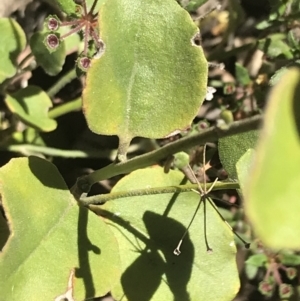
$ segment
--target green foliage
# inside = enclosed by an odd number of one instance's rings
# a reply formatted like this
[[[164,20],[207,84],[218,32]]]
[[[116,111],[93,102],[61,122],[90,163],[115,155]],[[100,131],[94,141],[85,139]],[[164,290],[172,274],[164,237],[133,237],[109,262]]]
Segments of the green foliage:
[[[120,140],[120,148],[124,146],[123,154],[127,152],[126,148],[132,139],[137,136],[153,138],[162,138],[179,129],[184,129],[190,125],[205,97],[206,91],[208,66],[201,47],[196,46],[193,40],[198,30],[187,13],[174,0],[145,2],[141,5],[136,5],[134,0],[109,0],[101,7],[99,27],[101,31],[101,37],[104,43],[104,47],[100,55],[92,61],[92,64],[87,76],[86,86],[83,95],[83,108],[90,129],[95,133],[109,135],[118,135]],[[115,20],[122,20],[122,28]],[[144,13],[151,10],[151,14]],[[166,107],[173,108],[166,111]]]
[[[245,204],[245,219],[243,209],[221,209],[222,213],[237,233],[252,244],[245,263],[246,277],[258,283],[257,288],[263,295],[289,299],[299,287],[295,285],[300,264],[298,249],[300,244],[299,204],[298,199],[300,153],[299,144],[300,55],[299,0],[270,0],[270,10],[260,16],[261,23],[249,22],[247,7],[242,1],[229,1],[199,24],[201,17],[199,6],[208,1],[170,0],[161,1],[105,0],[80,2],[71,0],[45,1],[60,12],[46,17],[43,30],[38,22],[27,27],[27,9],[21,25],[30,39],[27,46],[25,34],[18,23],[19,15],[0,19],[2,38],[0,49],[0,93],[4,104],[0,109],[0,144],[1,158],[0,177],[0,279],[0,300],[48,300],[85,300],[111,293],[118,300],[212,300],[231,301],[239,290],[239,280],[235,260],[236,250],[232,232],[216,212],[214,203],[207,200],[196,209],[202,196],[211,188],[218,198],[237,204]],[[95,138],[101,143],[92,150],[82,137],[88,140],[90,134],[80,118],[80,113],[67,114],[81,109],[82,103],[89,128],[99,135],[118,135],[119,149],[104,136]],[[91,185],[101,181],[108,193],[97,196],[97,188],[87,197]],[[224,63],[225,69],[212,70],[209,74],[206,56],[213,62]],[[174,251],[192,218],[193,222],[182,242],[180,256],[174,256]],[[203,163],[203,144],[208,144],[206,159]],[[258,123],[263,119],[263,129],[258,131]],[[75,157],[91,159],[78,163]],[[31,155],[47,158],[53,164]],[[198,36],[200,26],[205,38]],[[63,179],[73,187],[69,190]],[[207,244],[213,248],[209,255]],[[197,180],[206,183],[190,184]],[[40,22],[38,10],[34,14]],[[238,189],[237,194],[229,189]]]
[[[207,2],[209,0],[180,0],[179,2],[181,3],[184,8],[190,12],[191,11],[195,11],[201,6]]]
[[[238,83],[245,86],[249,84],[251,81],[250,77],[249,76],[248,70],[240,64],[238,63],[236,63],[235,66],[236,76]]]
[[[26,43],[26,39],[25,34],[19,24],[14,20],[10,18],[2,18],[0,21],[1,40],[0,49],[0,84],[7,78],[14,76],[16,72],[16,60],[21,51],[25,48]]]
[[[45,46],[45,40],[48,37],[49,33],[36,32],[31,38],[30,41],[30,46],[38,64],[44,69],[46,73],[53,76],[59,73],[62,69],[65,59],[66,54],[64,42],[61,43],[55,51],[49,51],[49,47]]]
[[[45,92],[38,87],[34,86],[29,86],[12,94],[8,94],[5,100],[6,104],[10,110],[18,116],[24,123],[36,128],[42,131],[48,132],[54,130],[57,125],[56,121],[48,117],[48,108],[52,107],[52,103],[51,100]]]
[[[284,74],[279,82],[274,88],[270,96],[265,118],[264,128],[261,135],[253,165],[260,167],[254,169],[248,182],[245,194],[247,214],[251,221],[255,231],[263,241],[267,245],[274,248],[294,248],[298,249],[300,245],[299,234],[300,225],[297,212],[300,210],[297,191],[300,182],[298,170],[298,165],[300,164],[299,131],[300,110],[298,101],[300,97],[299,87],[300,73],[298,69],[291,69]],[[281,222],[278,222],[277,216],[280,216]]]
[[[36,157],[13,159],[8,164],[0,169],[0,186],[2,197],[2,203],[10,228],[10,237],[0,257],[0,276],[2,280],[0,284],[1,296],[2,300],[21,300],[25,295],[27,300],[38,300],[42,295],[44,300],[53,300],[60,295],[67,293],[67,288],[71,290],[74,300],[78,300],[106,294],[113,286],[119,274],[119,262],[118,247],[114,238],[104,221],[86,209],[78,206],[75,200],[70,193],[64,181],[54,165]],[[67,284],[70,279],[72,284]]]
[[[251,174],[251,167],[255,154],[255,153],[254,149],[249,148],[240,158],[237,162],[236,165],[237,176],[242,190],[243,191],[245,190],[249,174]]]
[[[76,13],[76,5],[74,1],[72,0],[55,0],[58,5],[62,11],[68,15],[71,15]]]
[[[210,246],[213,250],[212,254],[207,253],[202,233],[204,233],[204,212],[202,206],[199,211],[197,217],[188,234],[183,241],[180,256],[174,256],[173,251],[176,247],[188,224],[199,201],[199,195],[193,192],[178,195],[170,194],[134,197],[129,198],[125,201],[121,199],[116,199],[105,204],[100,210],[107,218],[121,250],[121,257],[122,275],[117,286],[112,291],[114,297],[118,300],[125,294],[124,300],[141,300],[145,298],[153,300],[195,300],[199,301],[208,299],[219,300],[232,300],[236,293],[239,286],[235,261],[235,254],[236,250],[232,233],[209,203],[206,208],[207,234]],[[112,192],[127,191],[140,188],[179,185],[183,179],[182,172],[170,171],[167,175],[161,167],[138,170],[125,177],[117,183]],[[223,283],[215,290],[216,283]]]
[[[236,165],[238,162],[247,151],[254,148],[256,144],[258,137],[258,131],[250,131],[248,132],[220,139],[219,142],[219,153],[220,159],[224,167],[228,174],[230,179],[237,181],[238,177]]]

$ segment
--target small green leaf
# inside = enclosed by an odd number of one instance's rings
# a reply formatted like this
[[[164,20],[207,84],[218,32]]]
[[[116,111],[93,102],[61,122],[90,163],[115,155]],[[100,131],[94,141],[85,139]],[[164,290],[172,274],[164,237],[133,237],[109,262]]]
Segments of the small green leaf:
[[[235,259],[236,249],[232,233],[216,212],[212,205],[208,203],[206,210],[208,242],[213,251],[210,255],[206,250],[204,239],[204,216],[202,203],[198,213],[192,225],[181,246],[181,254],[176,257],[173,253],[192,217],[199,202],[199,195],[193,192],[178,194],[147,195],[114,200],[106,203],[102,208],[102,214],[106,216],[122,251],[120,254],[123,272],[118,285],[111,291],[115,299],[126,301],[141,300],[162,301],[184,300],[197,301],[207,300],[232,301],[239,288],[239,282]],[[114,188],[113,192],[150,187],[157,187],[177,185],[185,178],[181,172],[171,170],[167,175],[160,166],[136,171],[120,180]]]
[[[76,5],[74,0],[55,0],[62,11],[68,15],[71,15],[76,13]]]
[[[207,2],[209,0],[190,0],[188,4],[185,6],[184,7],[187,11],[192,12],[190,11],[195,11],[201,6]],[[185,1],[180,1],[183,2]]]
[[[191,123],[206,95],[208,65],[201,47],[196,45],[193,39],[198,31],[189,14],[173,0],[160,1],[110,0],[101,5],[99,26],[102,39],[105,45],[100,58],[93,59],[87,75],[86,86],[83,93],[83,102],[84,112],[90,129],[95,133],[107,135],[118,135],[120,139],[120,144],[128,145],[133,137],[139,136],[151,138],[162,138],[177,130],[188,128]]]
[[[277,70],[274,74],[270,79],[269,84],[271,86],[273,86],[278,83],[283,75],[287,72],[289,68],[294,67],[300,67],[300,60],[295,60],[297,61],[292,62],[285,66],[284,66]]]
[[[299,69],[293,68],[285,73],[279,82],[273,88],[269,98],[265,116],[264,127],[262,131],[256,151],[252,172],[245,186],[244,197],[245,195],[245,207],[247,215],[255,231],[265,245],[275,249],[288,248],[300,249],[300,221],[299,216],[300,208],[299,195],[300,177],[299,173],[300,159],[300,127],[299,123],[300,117],[300,74]]]
[[[48,96],[43,90],[36,86],[29,86],[27,87],[7,96],[5,99],[6,104],[11,111],[12,112],[19,116],[20,119],[25,123],[42,131],[48,132],[53,130],[56,128],[57,124],[55,120],[48,117],[48,111],[52,104],[51,100]]]
[[[240,134],[227,137],[220,139],[218,145],[220,159],[223,166],[228,174],[230,179],[236,180],[238,179],[236,167],[237,163],[240,159],[249,149],[253,149],[255,147],[258,137],[259,131],[255,130]]]
[[[35,157],[12,159],[9,163],[0,169],[0,189],[2,197],[2,204],[9,222],[11,235],[0,256],[0,282],[1,300],[17,301],[25,299],[30,301],[41,300],[57,300],[56,298],[66,293],[67,289],[71,288],[74,300],[82,300],[103,295],[112,289],[119,276],[119,262],[118,247],[114,237],[108,227],[103,220],[85,208],[79,207],[67,187],[55,166],[45,160]]]
[[[252,255],[247,259],[245,263],[251,265],[258,267],[263,267],[267,261],[268,259],[266,255],[262,253],[260,254],[256,254]]]
[[[294,254],[281,254],[280,260],[282,264],[289,266],[295,266],[300,265],[300,255]]]
[[[264,254],[256,254],[252,255],[246,260],[245,265],[245,271],[249,279],[254,279],[257,273],[259,268],[263,268],[265,265],[268,259],[266,255]]]
[[[287,44],[287,43],[282,40],[279,35],[271,35],[267,38],[259,40],[258,44],[258,48],[264,52],[268,57],[272,58],[276,58],[280,56],[285,58],[287,59],[291,59],[293,58],[293,54],[290,48]]]
[[[238,63],[236,63],[235,66],[236,80],[237,78],[238,83],[244,86],[247,86],[251,81],[248,70],[242,65]]]
[[[7,78],[14,76],[16,72],[16,60],[18,56],[25,47],[26,45],[26,37],[24,32],[18,23],[14,20],[10,18],[0,18],[0,30],[1,34],[0,55],[0,84]]]
[[[250,264],[246,264],[245,267],[245,272],[249,280],[250,278],[250,280],[254,279],[258,271],[258,267]]]
[[[30,45],[33,53],[37,62],[44,70],[48,74],[52,76],[57,75],[62,69],[65,59],[66,54],[65,47],[65,43],[62,41],[56,51],[50,53],[46,46],[44,42],[47,37],[49,33],[36,32],[31,38],[30,41]]]

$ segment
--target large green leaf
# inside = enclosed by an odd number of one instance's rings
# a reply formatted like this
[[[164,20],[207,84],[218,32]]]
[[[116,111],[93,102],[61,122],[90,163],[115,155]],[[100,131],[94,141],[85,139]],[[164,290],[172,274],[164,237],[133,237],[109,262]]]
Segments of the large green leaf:
[[[251,131],[223,138],[220,139],[218,145],[219,154],[221,162],[228,174],[230,179],[234,180],[238,180],[236,165],[239,160],[249,149],[253,149],[257,142],[259,132],[260,131],[256,130]]]
[[[173,253],[193,214],[199,201],[199,195],[193,192],[188,193],[152,195],[126,198],[110,201],[103,206],[103,213],[108,218],[108,222],[118,241],[121,252],[121,262],[123,273],[118,284],[112,291],[114,297],[118,300],[140,301],[144,300],[159,301],[163,300],[198,301],[206,300],[231,301],[239,289],[239,282],[235,259],[236,248],[234,242],[232,233],[215,211],[211,205],[207,203],[207,233],[209,245],[213,250],[212,254],[207,253],[204,238],[204,228],[203,203],[181,247],[181,254],[176,257]],[[170,171],[167,175],[160,166],[135,171],[118,182],[114,188],[113,192],[152,187],[171,186],[181,184],[184,175],[177,171]]]
[[[110,230],[103,220],[85,208],[80,208],[68,190],[66,185],[54,165],[37,157],[14,159],[0,169],[0,188],[4,210],[10,226],[11,235],[0,256],[0,284],[1,300],[17,301],[25,299],[29,301],[44,300],[56,300],[55,298],[66,293],[68,288],[73,288],[74,300],[82,300],[86,298],[103,295],[110,291],[119,275],[119,262],[118,247]]]
[[[251,166],[253,162],[254,154],[255,156],[255,151],[252,149],[248,149],[241,157],[236,164],[236,169],[239,182],[242,191],[246,190],[245,189],[245,188],[248,178],[251,174]]]
[[[299,69],[294,68],[286,71],[279,81],[274,87],[270,95],[266,112],[264,126],[256,151],[251,175],[250,175],[246,184],[245,201],[247,213],[256,233],[266,245],[276,248],[300,248],[300,203],[299,198],[300,176],[299,170],[300,162],[300,75]]]
[[[52,104],[51,100],[48,96],[43,90],[36,86],[29,86],[27,87],[7,96],[5,101],[10,110],[17,115],[27,124],[36,128],[42,131],[48,132],[53,130],[56,128],[57,124],[55,120],[48,117],[48,111]]]
[[[118,135],[122,144],[128,144],[133,137],[138,136],[153,138],[161,138],[178,129],[183,129],[190,125],[206,95],[207,77],[208,67],[202,48],[194,43],[193,39],[199,30],[192,21],[188,13],[173,0],[162,1],[158,0],[145,1],[127,0],[110,0],[101,5],[99,26],[102,39],[105,45],[100,58],[93,59],[87,75],[86,86],[83,93],[83,102],[84,112],[90,129],[98,134],[113,135]]]
[[[16,72],[16,61],[17,57],[21,51],[25,48],[26,42],[26,38],[25,34],[19,24],[14,20],[10,18],[0,18],[0,30],[1,34],[0,53],[0,84],[7,78],[14,76]]]

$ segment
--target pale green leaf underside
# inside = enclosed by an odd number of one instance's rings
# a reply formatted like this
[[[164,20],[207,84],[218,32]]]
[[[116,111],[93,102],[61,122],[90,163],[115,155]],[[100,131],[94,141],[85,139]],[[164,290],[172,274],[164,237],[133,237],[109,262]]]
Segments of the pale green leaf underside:
[[[214,251],[211,255],[206,252],[203,231],[203,206],[201,207],[193,224],[181,247],[181,255],[175,257],[173,253],[190,220],[199,201],[199,195],[193,192],[178,195],[168,194],[134,197],[111,201],[104,205],[104,213],[108,218],[108,222],[118,241],[121,252],[121,258],[123,273],[120,279],[120,283],[111,291],[116,300],[129,301],[147,300],[156,301],[164,300],[197,301],[208,300],[231,301],[239,289],[239,280],[236,267],[235,258],[236,250],[232,233],[209,204],[207,206],[207,232],[209,243]],[[119,181],[113,190],[114,192],[140,188],[178,185],[183,181],[183,175],[179,172],[171,171],[167,174],[159,167],[136,171]]]
[[[198,30],[192,21],[188,13],[173,0],[162,1],[158,0],[145,1],[127,0],[108,0],[101,6],[99,26],[102,39],[105,45],[104,52],[100,58],[93,59],[91,67],[88,71],[86,85],[83,94],[83,107],[88,124],[92,131],[100,134],[111,135],[118,135],[121,141],[129,142],[133,137],[138,136],[153,138],[162,138],[177,129],[183,129],[189,126],[205,97],[206,91],[208,66],[201,47],[193,45],[192,40]]]
[[[19,116],[25,123],[42,131],[48,132],[53,130],[56,128],[57,124],[55,120],[48,117],[48,111],[52,106],[51,100],[48,96],[43,90],[36,86],[29,86],[25,88],[7,96],[5,100],[6,104],[12,112]]]
[[[291,69],[286,72],[274,87],[270,95],[266,112],[264,126],[256,151],[251,175],[246,186],[245,202],[247,214],[256,233],[267,246],[275,248],[300,248],[300,221],[299,217],[300,207],[299,197],[300,177],[299,170],[300,160],[300,74],[299,69]]]
[[[251,176],[251,167],[255,153],[254,149],[248,149],[241,157],[236,164],[236,167],[239,184],[242,191],[243,192],[244,192],[246,185],[249,176]]]
[[[79,208],[57,170],[51,163],[36,157],[12,159],[9,163],[0,169],[0,188],[4,209],[9,222],[11,235],[0,256],[0,282],[1,300],[17,301],[25,299],[29,301],[44,300],[52,300],[66,292],[71,271],[75,273],[73,281],[74,287],[74,299],[80,301],[88,297],[100,296],[105,294],[110,290],[119,274],[119,265],[118,248],[111,232],[103,220],[84,208]]]
[[[19,24],[14,20],[10,18],[1,18],[0,21],[1,43],[0,44],[0,84],[7,78],[14,76],[16,72],[16,61],[17,57],[21,51],[25,48],[26,42],[26,38],[25,34]]]

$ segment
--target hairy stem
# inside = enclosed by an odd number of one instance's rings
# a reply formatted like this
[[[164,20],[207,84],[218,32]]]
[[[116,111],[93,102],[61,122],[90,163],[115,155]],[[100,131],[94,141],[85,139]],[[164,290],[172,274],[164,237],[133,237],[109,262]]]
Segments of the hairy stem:
[[[169,156],[181,151],[183,151],[202,144],[209,142],[217,141],[218,139],[257,129],[260,127],[262,120],[262,116],[255,116],[250,118],[234,122],[225,129],[221,129],[217,127],[213,127],[194,135],[183,138],[167,145],[159,149],[123,162],[115,162],[103,168],[83,177],[79,178],[74,186],[73,185],[72,191],[76,199],[79,199],[84,192],[86,193],[90,190],[91,186],[99,181],[110,178],[117,175],[128,173],[134,170],[152,165]]]
[[[57,106],[49,111],[48,116],[49,118],[53,118],[54,119],[59,117],[70,112],[80,110],[82,106],[82,102],[81,98],[78,98],[74,100]]]
[[[123,198],[128,197],[148,195],[152,195],[170,193],[177,193],[190,192],[198,188],[198,184],[188,184],[184,185],[180,185],[167,187],[159,187],[140,189],[133,190],[127,191],[116,192],[88,197],[81,198],[78,202],[85,206],[92,205],[99,205],[111,200]],[[236,182],[217,182],[213,188],[213,190],[235,189],[239,189],[239,184]],[[214,183],[208,183],[207,186],[209,187]]]
[[[49,89],[48,89],[47,93],[50,98],[54,97],[60,90],[74,79],[77,77],[75,69],[72,69],[64,75]]]

